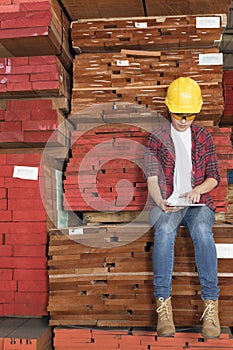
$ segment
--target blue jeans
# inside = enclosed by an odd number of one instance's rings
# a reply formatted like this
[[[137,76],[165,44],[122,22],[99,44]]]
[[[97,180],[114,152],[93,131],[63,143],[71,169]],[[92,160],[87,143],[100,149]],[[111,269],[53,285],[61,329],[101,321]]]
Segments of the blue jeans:
[[[157,205],[150,211],[150,220],[154,227],[153,265],[154,283],[154,294],[156,298],[162,297],[166,299],[170,296],[172,289],[172,274],[174,266],[174,247],[178,229],[180,225],[184,225],[188,229],[194,245],[195,258],[201,289],[201,296],[203,300],[218,300],[219,290],[218,286],[217,259],[216,249],[212,229],[215,218],[213,211],[206,206],[194,207],[185,208],[176,212],[168,213],[163,212]]]

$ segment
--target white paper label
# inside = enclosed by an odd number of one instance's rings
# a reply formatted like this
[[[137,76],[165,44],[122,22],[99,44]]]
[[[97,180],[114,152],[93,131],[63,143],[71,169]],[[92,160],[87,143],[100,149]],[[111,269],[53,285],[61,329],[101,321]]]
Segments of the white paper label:
[[[69,229],[69,235],[83,235],[83,228],[72,228],[74,229]]]
[[[129,60],[117,60],[117,66],[129,66]]]
[[[147,28],[147,22],[135,22],[135,27],[138,28]]]
[[[199,65],[222,65],[223,63],[223,54],[221,53],[210,53],[208,54],[199,54]]]
[[[13,177],[13,178],[17,178],[29,180],[38,180],[38,167],[19,166],[14,166]]]
[[[220,18],[220,17],[215,16],[213,17],[196,17],[196,28],[200,28],[198,29],[205,28],[220,28],[220,23],[221,25]]]
[[[220,244],[214,244],[216,245],[217,253],[217,257],[220,258],[226,259],[233,258],[233,244],[222,244],[218,243]]]

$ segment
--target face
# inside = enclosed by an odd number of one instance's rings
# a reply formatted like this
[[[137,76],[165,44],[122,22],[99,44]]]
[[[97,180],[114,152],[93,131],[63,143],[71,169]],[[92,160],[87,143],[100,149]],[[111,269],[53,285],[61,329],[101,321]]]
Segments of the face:
[[[175,129],[180,132],[183,132],[187,130],[193,122],[195,119],[196,115],[194,114],[180,114],[170,113],[171,119],[172,124]]]

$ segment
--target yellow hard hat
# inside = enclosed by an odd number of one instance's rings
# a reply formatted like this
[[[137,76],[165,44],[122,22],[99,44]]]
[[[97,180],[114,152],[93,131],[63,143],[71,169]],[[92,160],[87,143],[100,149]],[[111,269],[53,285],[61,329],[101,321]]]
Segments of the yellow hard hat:
[[[201,109],[203,101],[202,99],[200,86],[192,79],[188,77],[180,77],[172,82],[169,86],[167,91],[167,95],[165,100],[165,104],[166,104],[170,112],[175,113],[199,113]]]

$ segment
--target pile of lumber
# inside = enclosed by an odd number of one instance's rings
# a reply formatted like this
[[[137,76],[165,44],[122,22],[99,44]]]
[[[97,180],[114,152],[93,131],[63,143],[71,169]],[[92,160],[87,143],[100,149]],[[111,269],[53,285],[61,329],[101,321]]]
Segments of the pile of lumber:
[[[43,176],[39,169],[41,158],[41,151],[12,150],[12,152],[6,151],[1,151],[0,160],[2,170],[0,178],[1,202],[0,237],[0,247],[1,251],[0,264],[1,285],[0,286],[0,316],[11,315],[38,316],[43,315],[47,315],[48,283],[46,250],[47,244],[47,229],[54,226],[47,226],[47,215],[40,193],[40,181]],[[32,172],[36,173],[34,178]],[[38,180],[36,175],[38,172]]]
[[[146,17],[137,18],[82,20],[72,22],[71,32],[72,46],[76,53],[74,60],[71,114],[76,114],[92,104],[111,102],[128,102],[143,105],[162,113],[167,114],[164,102],[168,85],[176,78],[180,76],[189,76],[196,80],[202,88],[204,104],[201,113],[207,121],[212,120],[216,125],[220,121],[224,107],[222,83],[222,55],[219,51],[219,47],[222,33],[226,25],[226,15],[215,15],[186,16]]]
[[[49,273],[50,293],[48,309],[50,313],[50,326],[63,326],[70,325],[106,327],[154,327],[156,315],[153,294],[152,254],[153,244],[153,231],[148,224],[133,223],[126,225],[110,224],[106,225],[88,226],[59,230],[55,229],[50,230],[49,259]],[[175,247],[175,260],[172,297],[174,313],[174,319],[177,326],[199,326],[203,304],[200,294],[200,287],[196,270],[192,241],[186,230],[182,226],[179,231]],[[219,253],[218,262],[219,266],[220,304],[220,318],[222,326],[229,326],[233,324],[232,311],[233,301],[231,293],[233,280],[232,269],[232,255],[224,256]],[[230,249],[233,242],[232,233],[232,224],[215,224],[214,233],[217,249],[221,249],[224,244]]]
[[[52,350],[52,331],[48,324],[47,319],[30,318],[32,319],[20,318],[10,318],[4,317],[0,319],[0,349],[3,350],[21,349],[24,350],[28,349],[33,350]]]
[[[79,349],[92,350],[100,350],[104,349],[113,350],[118,349],[123,350],[128,348],[132,349],[149,350],[147,349],[155,350],[166,349],[170,350],[185,349],[200,349],[200,342],[201,344],[201,349],[219,348],[217,350],[232,349],[232,341],[231,334],[227,333],[222,333],[219,339],[204,339],[199,332],[196,332],[192,329],[185,332],[178,330],[172,338],[168,338],[158,337],[156,332],[150,328],[146,330],[134,328],[132,330],[122,329],[104,329],[94,328],[84,329],[68,328],[54,327],[54,350],[73,350],[74,348]],[[66,347],[69,342],[70,347]]]
[[[133,105],[129,104],[124,106],[112,104],[108,104],[98,111],[93,108],[93,119],[90,114],[80,114],[77,123],[77,130],[72,132],[71,144],[72,156],[68,160],[64,175],[64,209],[68,211],[81,212],[96,212],[108,211],[112,212],[127,211],[141,211],[146,210],[148,197],[147,184],[144,172],[144,154],[146,141],[152,127],[156,128],[166,120],[160,116],[145,114],[145,109],[133,109]],[[220,128],[216,126],[209,126],[208,128],[216,145],[217,154],[219,159],[219,168],[221,176],[221,181],[218,187],[211,192],[216,208],[216,220],[224,221],[228,212],[228,204],[229,198],[227,178],[227,171],[233,167],[233,152],[231,142],[231,128]],[[85,129],[85,122],[82,130],[78,121],[92,120],[90,129]],[[129,124],[112,122],[123,119]],[[154,118],[153,124],[145,122]],[[136,126],[133,121],[137,122]]]
[[[1,73],[1,83],[0,88],[1,98],[7,98],[15,96],[20,97],[34,97],[35,95],[51,97],[52,96],[70,98],[70,76],[57,56],[29,56],[25,57],[0,58],[1,67],[0,65]]]
[[[0,113],[0,129],[1,133],[0,148],[38,147],[42,147],[48,144],[51,146],[65,146],[69,144],[70,131],[73,129],[71,124],[66,119],[65,111],[68,111],[67,100],[61,97],[62,98],[32,99],[15,99],[1,100],[0,103],[1,108]]]
[[[220,350],[229,349],[232,345],[231,333],[222,333],[220,339],[204,339],[199,332],[195,332],[194,330],[187,330],[183,332],[179,329],[173,337],[169,338],[158,337],[156,332],[152,329],[146,330],[134,328],[132,330],[122,329],[104,329],[92,328],[88,329],[82,328],[69,328],[54,327],[54,350],[67,350],[71,348],[66,344],[71,344],[73,348],[77,348],[80,350],[113,350],[117,349],[122,350],[133,350],[137,349],[144,350],[164,350],[193,349],[206,350],[217,347]]]
[[[224,109],[223,117],[221,123],[224,126],[233,126],[232,116],[233,118],[233,105],[232,101],[233,97],[233,54],[232,56],[233,50],[233,15],[232,17],[233,11],[233,4],[231,4],[228,14],[227,19],[226,27],[223,33],[220,48],[220,50],[223,54],[223,58],[224,66],[223,64],[224,71],[223,75]]]
[[[64,66],[70,71],[72,67],[72,57],[69,45],[69,32],[70,24],[68,19],[57,0],[40,0],[36,1],[28,0],[13,0],[11,1],[4,1],[0,5],[0,57],[15,57],[53,55],[59,56]]]
[[[92,104],[111,102],[128,102],[142,105],[166,115],[166,107],[164,103],[167,88],[171,81],[181,76],[188,76],[196,80],[201,85],[204,103],[200,114],[206,121],[211,120],[217,125],[221,118],[223,110],[222,69],[221,57],[217,48],[205,49],[200,48],[196,49],[159,51],[148,51],[123,50],[121,53],[83,54],[76,56],[74,60],[74,66],[71,113],[74,114]]]
[[[58,0],[35,1],[31,0],[13,0],[0,2],[0,72],[1,76],[0,93],[0,129],[1,133],[0,150],[0,161],[2,169],[0,177],[1,207],[0,230],[0,245],[1,253],[0,274],[1,278],[0,291],[0,316],[35,317],[48,316],[47,306],[49,290],[47,267],[47,234],[49,229],[56,227],[61,219],[61,193],[57,189],[62,187],[61,173],[69,142],[72,126],[67,120],[67,115],[70,110],[71,79],[72,69],[72,53],[69,43],[69,22]],[[45,343],[43,349],[49,349]]]
[[[231,126],[233,125],[232,119],[233,117],[233,101],[232,103],[233,97],[233,61],[231,69],[225,69],[223,74],[224,98],[224,115],[222,119],[222,125]]]
[[[121,162],[118,167],[114,151],[125,131],[130,129],[128,124],[131,120],[131,127],[141,127],[140,144],[144,145],[146,137],[151,130],[147,125],[144,129],[135,119],[135,115],[131,119],[131,113],[118,111],[118,105],[133,105],[147,108],[148,116],[143,109],[137,111],[140,121],[144,120],[144,127],[152,111],[167,118],[167,111],[164,101],[168,85],[175,79],[181,76],[189,76],[200,84],[204,104],[196,122],[204,126],[209,127],[216,143],[222,181],[220,186],[212,193],[217,208],[216,219],[224,221],[228,212],[229,194],[227,180],[227,172],[232,165],[231,129],[219,128],[223,118],[224,103],[223,88],[223,56],[219,49],[222,34],[227,22],[225,14],[203,15],[129,18],[85,19],[72,22],[71,31],[72,45],[76,53],[73,64],[73,82],[71,102],[71,118],[77,126],[71,137],[71,155],[65,170],[64,189],[64,208],[68,211],[85,212],[93,212],[106,210],[119,212],[124,204],[125,211],[144,210],[148,195],[145,184],[143,172],[136,166],[133,156],[131,165],[120,155]],[[125,192],[125,201],[118,200],[117,179]],[[94,151],[101,155],[98,167],[93,155]],[[134,136],[127,135],[128,142],[134,144]],[[223,137],[227,137],[227,147],[223,148]],[[101,132],[99,126],[109,123],[107,130],[104,125]],[[124,175],[129,187],[121,181]],[[128,194],[132,192],[132,201],[128,200]],[[110,111],[112,106],[111,113],[105,113],[105,107]],[[109,180],[110,174],[113,180],[110,184]],[[123,151],[127,146],[121,144]],[[124,130],[123,123],[127,124]],[[110,140],[115,140],[109,145]]]
[[[155,50],[168,49],[178,49],[190,47],[196,48],[199,47],[207,47],[218,46],[221,39],[221,35],[226,23],[226,15],[215,15],[197,16],[193,15],[187,16],[145,17],[132,18],[97,19],[79,20],[72,23],[72,31],[71,33],[72,45],[77,53],[83,52],[112,51],[119,51],[122,49]]]
[[[115,124],[111,124],[93,129],[78,138],[79,132],[72,132],[72,138],[77,139],[77,142],[72,142],[72,157],[69,162],[65,172],[64,189],[64,209],[76,211],[89,211],[96,207],[99,210],[119,211],[123,208],[126,210],[142,210],[142,204],[146,203],[148,194],[143,169],[143,164],[144,146],[148,133],[138,127]]]
[[[207,14],[205,15],[211,14],[214,10],[216,14],[227,13],[231,4],[231,0],[188,0],[176,0],[175,2],[172,0],[157,1],[155,6],[154,0],[129,0],[126,2],[123,0],[116,1],[112,0],[108,0],[108,6],[101,0],[93,0],[91,3],[81,0],[77,3],[73,0],[62,0],[62,4],[63,4],[70,17],[73,21],[81,19],[100,18],[128,17],[145,16],[161,16],[176,15]]]

